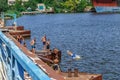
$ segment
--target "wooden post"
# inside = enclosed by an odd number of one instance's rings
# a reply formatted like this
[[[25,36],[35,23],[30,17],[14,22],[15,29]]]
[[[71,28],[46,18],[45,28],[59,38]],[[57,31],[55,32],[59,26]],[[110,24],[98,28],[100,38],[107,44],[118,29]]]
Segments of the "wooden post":
[[[91,78],[88,80],[94,80],[94,77],[92,75]]]
[[[79,73],[78,69],[74,69],[74,77],[78,77],[78,73]]]
[[[72,77],[72,70],[70,69],[68,69],[68,77]]]

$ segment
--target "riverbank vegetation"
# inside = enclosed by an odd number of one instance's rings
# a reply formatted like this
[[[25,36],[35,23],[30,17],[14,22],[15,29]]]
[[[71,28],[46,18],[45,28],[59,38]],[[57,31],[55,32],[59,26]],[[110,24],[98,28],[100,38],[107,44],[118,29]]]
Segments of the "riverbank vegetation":
[[[86,6],[92,6],[91,2],[89,1],[91,0],[30,0],[27,2],[22,2],[22,0],[15,0],[17,1],[13,4],[15,5],[8,5],[7,0],[0,0],[1,5],[0,6],[0,12],[14,13],[18,14],[23,11],[27,11],[29,7],[30,9],[31,7],[31,11],[35,11],[37,7],[37,4],[40,3],[44,3],[46,7],[47,8],[52,7],[54,9],[55,13],[60,13],[69,12],[69,13],[73,12],[77,13],[75,12],[83,12]]]

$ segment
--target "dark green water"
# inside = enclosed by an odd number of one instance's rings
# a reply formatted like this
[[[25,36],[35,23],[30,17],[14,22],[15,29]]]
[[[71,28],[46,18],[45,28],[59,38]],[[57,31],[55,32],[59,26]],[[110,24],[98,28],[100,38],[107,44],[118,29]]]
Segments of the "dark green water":
[[[70,67],[78,68],[80,70],[78,71],[84,72],[102,74],[103,76],[103,80],[119,80],[120,72],[120,14],[99,14],[88,13],[84,13],[80,14],[47,14],[35,15],[31,16],[27,15],[21,17],[17,19],[18,25],[22,25],[26,28],[24,29],[30,30],[32,31],[32,35],[31,38],[37,37],[37,49],[42,49],[41,37],[45,34],[47,35],[47,39],[48,37],[51,41],[51,48],[57,47],[58,48],[62,51],[62,61],[60,65],[62,70],[65,71]],[[77,54],[81,56],[82,58],[83,59],[76,61],[72,61],[70,64],[71,58],[71,57],[66,54],[66,50],[71,50],[72,52]],[[30,40],[27,40],[27,44],[28,48],[30,44],[29,41]],[[11,21],[7,21],[7,24],[10,25],[11,23]]]

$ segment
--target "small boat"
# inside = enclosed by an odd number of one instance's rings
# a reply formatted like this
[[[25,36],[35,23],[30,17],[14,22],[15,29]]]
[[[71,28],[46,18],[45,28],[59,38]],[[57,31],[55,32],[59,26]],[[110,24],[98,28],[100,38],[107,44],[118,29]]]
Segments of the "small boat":
[[[6,26],[8,27],[4,27],[0,28],[1,31],[3,32],[7,32],[14,37],[19,36],[17,35],[21,35],[23,37],[30,37],[31,35],[31,31],[29,30],[24,30],[24,27],[22,26],[16,26],[18,27],[12,26]]]
[[[13,36],[14,37],[18,36],[16,35],[21,35],[23,37],[30,37],[30,33],[31,34],[30,30],[9,30],[9,34]]]

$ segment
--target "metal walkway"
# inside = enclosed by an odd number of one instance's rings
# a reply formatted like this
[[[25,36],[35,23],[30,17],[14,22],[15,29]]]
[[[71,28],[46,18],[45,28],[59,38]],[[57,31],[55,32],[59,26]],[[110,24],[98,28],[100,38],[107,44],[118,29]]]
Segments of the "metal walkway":
[[[8,80],[6,75],[7,75],[5,71],[5,68],[3,63],[1,59],[0,60],[0,80]],[[1,54],[0,56],[1,58]]]
[[[7,79],[0,79],[1,80],[27,80],[26,77],[29,78],[31,79],[29,80],[64,80],[64,78],[58,74],[53,74],[55,71],[46,64],[43,61],[36,57],[36,55],[32,53],[25,48],[21,45],[10,35],[6,33],[7,34],[3,34],[1,31],[0,33],[0,56],[1,54],[0,58],[2,62],[1,62],[4,66],[4,74],[6,78]],[[27,76],[25,76],[26,74],[27,72]],[[1,71],[2,73],[2,70]]]
[[[0,60],[0,79],[1,80],[2,80],[2,65],[1,64],[2,64]]]

